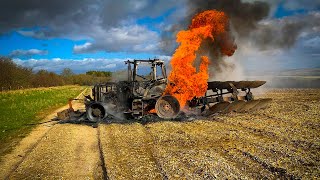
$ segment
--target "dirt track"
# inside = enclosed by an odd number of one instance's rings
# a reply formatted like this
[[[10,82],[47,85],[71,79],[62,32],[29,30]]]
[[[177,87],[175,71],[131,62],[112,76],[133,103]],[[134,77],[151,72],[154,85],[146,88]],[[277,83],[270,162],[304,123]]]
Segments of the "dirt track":
[[[274,100],[270,108],[252,113],[240,114],[235,113],[211,118],[207,120],[196,120],[189,122],[159,122],[143,125],[138,123],[122,124],[99,124],[98,128],[94,128],[87,124],[57,124],[53,122],[40,125],[27,137],[21,143],[12,154],[7,155],[5,160],[1,165],[0,178],[19,179],[51,178],[78,179],[190,179],[240,178],[257,179],[266,178],[270,179],[279,178],[320,178],[320,143],[319,134],[320,120],[319,116],[320,104],[320,90],[291,90],[287,92],[283,90],[275,90],[267,93],[274,96]]]

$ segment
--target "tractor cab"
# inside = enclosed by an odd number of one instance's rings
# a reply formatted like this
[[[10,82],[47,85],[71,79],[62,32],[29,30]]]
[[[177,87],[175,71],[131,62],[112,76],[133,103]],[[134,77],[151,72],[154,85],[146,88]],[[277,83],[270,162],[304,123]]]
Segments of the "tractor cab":
[[[158,59],[148,60],[128,60],[124,62],[128,65],[127,74],[127,81],[109,82],[96,84],[92,90],[93,97],[93,101],[90,101],[86,107],[87,111],[88,119],[92,121],[96,121],[99,119],[103,119],[107,114],[107,112],[123,112],[126,117],[131,117],[137,119],[142,118],[143,116],[152,112],[156,112],[159,117],[169,119],[176,117],[180,110],[180,106],[178,100],[172,96],[168,95],[162,95],[168,82],[164,61]]]
[[[128,82],[132,83],[132,94],[137,97],[146,98],[150,98],[156,96],[161,96],[165,88],[168,81],[167,80],[166,68],[165,67],[164,61],[157,59],[152,59],[154,60],[148,59],[150,60],[131,60],[125,61],[128,67]]]

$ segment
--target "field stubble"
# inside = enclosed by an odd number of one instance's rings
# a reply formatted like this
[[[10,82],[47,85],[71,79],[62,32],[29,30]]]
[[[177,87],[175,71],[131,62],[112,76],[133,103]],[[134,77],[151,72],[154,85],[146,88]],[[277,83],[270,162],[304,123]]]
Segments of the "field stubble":
[[[172,122],[166,121],[142,125],[138,123],[128,124],[103,124],[98,128],[101,132],[101,144],[106,164],[108,176],[112,179],[189,179],[242,178],[257,179],[266,178],[270,179],[279,178],[320,178],[320,141],[319,136],[320,114],[320,89],[275,89],[260,97],[272,97],[273,101],[269,108],[250,113],[234,113],[216,116],[205,120],[195,120],[191,122]]]

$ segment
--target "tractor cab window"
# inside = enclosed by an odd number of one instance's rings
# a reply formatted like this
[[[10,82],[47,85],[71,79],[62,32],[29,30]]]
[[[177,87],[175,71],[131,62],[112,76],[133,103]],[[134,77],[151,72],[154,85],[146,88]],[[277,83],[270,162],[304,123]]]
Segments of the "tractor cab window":
[[[164,78],[165,78],[162,72],[162,70],[161,66],[157,65],[156,68],[156,79],[158,80]]]
[[[148,82],[159,81],[158,84],[161,83],[166,83],[166,73],[165,69],[164,62],[157,59],[153,60],[137,60],[129,61],[131,60],[126,61],[126,64],[128,64],[128,81],[143,82]]]
[[[165,78],[164,73],[163,75],[163,70],[161,65],[156,65],[155,63],[154,67],[149,63],[139,63],[137,67],[136,74],[136,81],[146,81],[157,80]]]
[[[138,66],[136,73],[136,80],[139,81],[148,81],[153,80],[153,76],[152,69],[151,69],[149,64],[147,63],[140,63]]]

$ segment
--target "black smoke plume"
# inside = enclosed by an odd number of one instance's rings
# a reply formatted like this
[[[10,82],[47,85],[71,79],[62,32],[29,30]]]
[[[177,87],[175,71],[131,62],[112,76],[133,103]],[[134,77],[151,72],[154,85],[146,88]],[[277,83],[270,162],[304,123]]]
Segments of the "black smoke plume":
[[[257,23],[268,16],[270,8],[266,2],[261,2],[257,1],[252,3],[244,2],[240,0],[187,0],[188,8],[188,13],[185,19],[172,26],[172,28],[168,31],[173,32],[174,36],[179,31],[183,29],[187,29],[194,15],[206,10],[217,10],[225,12],[229,16],[231,24],[233,29],[238,35],[240,37],[246,38],[253,30],[257,28]],[[162,37],[163,37],[163,42],[164,51],[172,55],[174,49],[172,44],[176,44],[174,43],[175,37],[170,37],[168,32],[165,32]]]
[[[317,12],[310,12],[306,14],[295,15],[281,18],[279,19],[273,18],[270,14],[271,9],[279,6],[279,3],[274,4],[269,1],[258,1],[244,2],[241,0],[187,0],[188,9],[185,18],[173,25],[169,31],[163,33],[162,40],[163,50],[165,54],[172,55],[177,45],[175,41],[176,33],[182,30],[187,29],[190,24],[193,17],[197,14],[206,10],[217,10],[225,12],[230,17],[230,26],[232,34],[229,39],[229,42],[232,42],[239,47],[249,45],[259,50],[288,49],[294,46],[303,33],[312,34],[319,32],[320,22],[320,14]],[[203,43],[197,55],[208,55],[211,61],[210,68],[210,76],[212,77],[219,73],[223,74],[227,71],[231,72],[237,69],[236,65],[223,58],[219,54],[219,38],[213,43]]]

